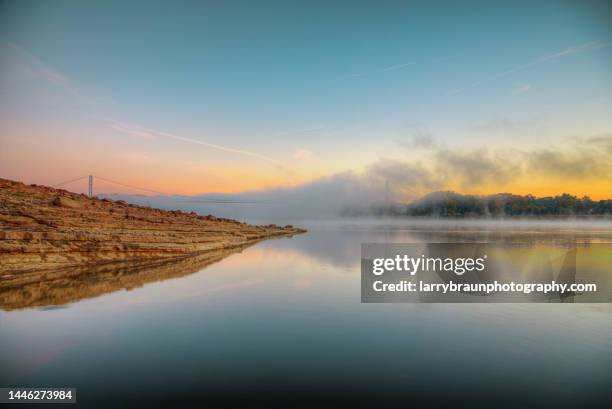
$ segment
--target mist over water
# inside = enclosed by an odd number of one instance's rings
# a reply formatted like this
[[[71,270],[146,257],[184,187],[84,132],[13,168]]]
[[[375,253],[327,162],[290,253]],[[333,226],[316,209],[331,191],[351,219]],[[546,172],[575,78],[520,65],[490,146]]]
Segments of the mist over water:
[[[476,227],[484,229],[501,229],[506,228],[523,230],[532,227],[542,228],[583,229],[605,230],[612,226],[612,219],[608,216],[592,218],[569,216],[559,216],[555,218],[520,217],[504,218],[493,217],[467,218],[444,218],[397,216],[372,216],[372,209],[386,208],[384,191],[374,195],[369,191],[356,191],[347,196],[344,189],[337,190],[330,189],[323,192],[305,192],[301,195],[293,195],[290,191],[278,190],[284,194],[279,195],[264,191],[231,195],[175,196],[107,195],[100,195],[115,200],[124,200],[130,203],[170,210],[192,211],[203,215],[208,214],[253,223],[257,222],[281,224],[302,221],[359,220],[367,224],[370,219],[373,223],[388,222],[419,225],[428,225],[432,227],[453,228]],[[347,210],[349,215],[351,210],[363,211],[363,217],[340,216]]]

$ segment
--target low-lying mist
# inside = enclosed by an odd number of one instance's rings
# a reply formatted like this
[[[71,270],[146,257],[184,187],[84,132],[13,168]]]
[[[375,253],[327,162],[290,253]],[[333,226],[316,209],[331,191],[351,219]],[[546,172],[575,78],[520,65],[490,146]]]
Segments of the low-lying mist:
[[[206,194],[190,196],[169,195],[165,196],[113,195],[107,196],[137,204],[172,210],[176,209],[243,220],[272,220],[277,222],[299,219],[330,219],[343,215],[378,216],[396,213],[403,214],[404,204],[412,202],[433,191],[448,190],[450,186],[458,186],[461,191],[470,191],[481,187],[516,182],[532,175],[599,180],[612,174],[611,159],[612,134],[587,138],[575,138],[568,142],[571,148],[551,147],[545,150],[505,152],[495,151],[484,148],[468,150],[450,150],[430,140],[424,147],[422,141],[411,141],[410,150],[420,150],[420,160],[414,161],[390,159],[380,159],[366,167],[362,172],[348,172],[340,173],[297,186],[229,194]],[[478,218],[504,218],[504,214],[489,214],[488,209]],[[571,217],[571,210],[563,216]]]

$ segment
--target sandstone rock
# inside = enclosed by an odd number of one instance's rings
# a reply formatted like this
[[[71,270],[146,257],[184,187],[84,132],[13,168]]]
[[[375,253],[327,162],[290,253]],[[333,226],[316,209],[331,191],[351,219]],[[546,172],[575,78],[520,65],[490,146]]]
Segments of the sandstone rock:
[[[128,206],[127,202],[93,198],[41,186],[30,186],[0,178],[0,276],[4,274],[44,276],[41,272],[59,268],[120,261],[140,261],[177,258],[220,249],[230,249],[274,236],[299,234],[304,230],[270,225],[265,228],[231,220],[177,211],[172,212],[140,206]],[[0,288],[13,285],[6,280],[0,279]]]
[[[80,203],[74,200],[67,197],[59,196],[57,196],[51,203],[55,206],[67,208],[71,208],[76,209],[82,207]]]

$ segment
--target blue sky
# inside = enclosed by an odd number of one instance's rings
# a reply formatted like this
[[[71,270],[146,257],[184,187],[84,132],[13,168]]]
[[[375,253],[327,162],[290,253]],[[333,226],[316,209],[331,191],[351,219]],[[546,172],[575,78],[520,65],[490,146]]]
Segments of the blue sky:
[[[156,168],[174,166],[180,176],[190,175],[184,191],[220,189],[197,181],[235,170],[235,176],[250,181],[229,190],[253,189],[300,183],[344,171],[359,171],[381,158],[414,160],[422,155],[404,147],[412,140],[424,136],[449,149],[536,149],[563,143],[569,137],[589,137],[612,132],[612,7],[609,2],[575,1],[499,2],[322,2],[302,1],[254,2],[128,2],[25,1],[2,3],[0,40],[3,44],[0,108],[4,129],[32,142],[27,146],[14,139],[2,141],[9,149],[38,152],[51,142],[71,146],[75,155],[99,148],[100,152],[123,154],[133,162],[139,157],[153,158]],[[9,66],[12,58],[22,59],[53,75],[28,77]],[[156,134],[151,138],[128,140],[127,130],[144,129],[179,136],[183,140]],[[1,170],[14,178],[24,171],[15,164]],[[94,153],[91,160],[107,174],[111,173]],[[43,178],[44,172],[29,172],[25,179]],[[171,179],[156,187],[167,189]],[[228,148],[224,150],[191,141]],[[184,169],[196,166],[196,174]],[[54,160],[66,160],[59,153]]]

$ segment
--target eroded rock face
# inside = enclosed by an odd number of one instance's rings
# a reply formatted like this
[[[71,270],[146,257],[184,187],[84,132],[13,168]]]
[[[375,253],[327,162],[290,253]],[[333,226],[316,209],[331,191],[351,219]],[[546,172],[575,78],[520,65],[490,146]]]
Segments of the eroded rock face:
[[[42,186],[31,186],[0,178],[0,289],[18,284],[24,273],[92,263],[96,264],[114,261],[159,259],[178,257],[209,251],[236,247],[269,237],[298,234],[305,231],[294,227],[260,226],[249,225],[237,221],[176,211],[167,211],[108,200],[93,199],[84,195]]]
[[[81,204],[77,201],[74,200],[67,197],[59,196],[57,196],[52,202],[53,205],[60,207],[72,208],[74,209],[81,208]]]

